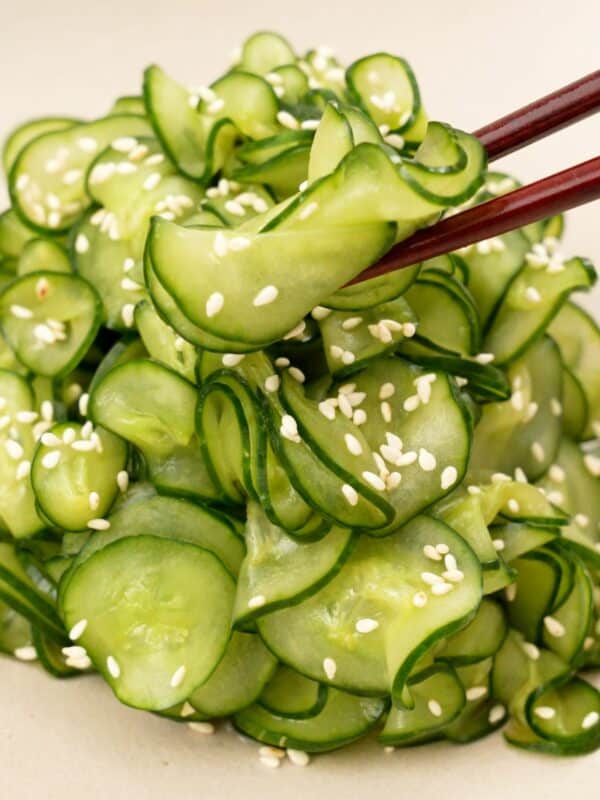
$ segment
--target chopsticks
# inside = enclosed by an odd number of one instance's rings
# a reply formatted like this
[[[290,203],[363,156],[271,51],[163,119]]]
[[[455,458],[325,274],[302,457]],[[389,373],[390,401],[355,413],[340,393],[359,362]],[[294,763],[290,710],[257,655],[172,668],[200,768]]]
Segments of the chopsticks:
[[[358,283],[483,240],[600,198],[600,155],[587,161],[457,214],[417,233],[395,246],[379,261],[355,277],[349,284]],[[474,132],[486,149],[489,161],[501,157],[582,119],[600,110],[600,69]]]

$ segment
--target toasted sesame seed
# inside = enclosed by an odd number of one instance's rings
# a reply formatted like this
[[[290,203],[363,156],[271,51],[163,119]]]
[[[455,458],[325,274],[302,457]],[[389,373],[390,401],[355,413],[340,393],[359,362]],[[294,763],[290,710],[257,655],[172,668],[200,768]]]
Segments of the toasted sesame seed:
[[[230,353],[225,353],[222,357],[222,362],[224,366],[229,367],[234,367],[241,363],[244,360],[245,356],[244,354]]]
[[[210,735],[214,734],[215,730],[214,724],[210,722],[188,722],[187,727],[193,732],[205,735]]]
[[[497,704],[492,707],[488,715],[488,721],[492,726],[498,723],[505,717],[505,708],[502,704]]]
[[[222,293],[218,292],[213,292],[209,297],[206,303],[206,313],[207,317],[211,318],[217,314],[222,310],[224,303],[224,297]]]
[[[347,501],[351,506],[356,506],[358,502],[358,494],[354,488],[348,484],[343,484],[341,489],[342,493]]]
[[[272,303],[277,299],[279,292],[277,288],[273,285],[268,285],[259,291],[255,296],[252,302],[255,307],[258,307]]]
[[[357,633],[365,634],[375,631],[379,626],[379,622],[371,618],[363,618],[358,620],[355,625],[355,629]]]
[[[252,609],[260,608],[265,605],[266,601],[266,597],[263,595],[257,595],[250,598],[248,602],[248,607]]]
[[[480,685],[482,686],[473,686],[468,688],[465,693],[467,701],[473,702],[487,695],[488,691],[487,686]]]
[[[69,633],[69,638],[73,641],[78,640],[82,636],[85,631],[87,627],[88,623],[87,619],[83,619],[74,624]]]
[[[332,681],[335,677],[337,669],[337,665],[334,659],[327,656],[323,661],[323,669],[327,678]]]
[[[353,455],[358,456],[362,454],[363,450],[362,446],[359,440],[352,434],[346,433],[344,437],[345,444],[349,452]]]
[[[101,531],[110,529],[110,524],[109,520],[101,518],[94,518],[96,519],[91,519],[87,522],[86,526],[91,529]]]
[[[596,711],[590,711],[583,719],[581,725],[582,729],[588,730],[597,725],[600,720],[600,714]]]
[[[566,630],[564,626],[560,621],[555,618],[551,616],[545,616],[543,621],[546,629],[550,635],[556,638],[562,637],[566,634]]]
[[[185,665],[180,665],[176,670],[171,677],[170,682],[171,688],[176,688],[180,686],[184,680],[186,673],[186,669]]]
[[[433,698],[428,701],[428,708],[431,714],[436,717],[440,717],[443,712],[442,708],[439,702]]]
[[[121,672],[120,667],[116,659],[111,655],[109,655],[106,660],[106,664],[109,674],[115,679],[119,679]]]

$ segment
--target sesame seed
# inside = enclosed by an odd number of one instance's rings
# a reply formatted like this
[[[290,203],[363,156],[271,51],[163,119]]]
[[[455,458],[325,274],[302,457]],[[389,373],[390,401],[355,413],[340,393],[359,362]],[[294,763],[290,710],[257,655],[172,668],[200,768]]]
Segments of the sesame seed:
[[[294,366],[289,366],[288,372],[293,379],[300,383],[305,383],[306,378],[303,372],[298,368]]]
[[[232,199],[225,202],[224,206],[226,211],[231,214],[235,216],[245,216],[246,212],[245,208],[237,201]]]
[[[129,483],[129,476],[127,470],[122,470],[117,473],[116,480],[119,490],[123,493],[127,491]]]
[[[15,184],[17,191],[23,191],[29,184],[31,179],[29,175],[25,174],[20,174],[17,179]]]
[[[251,241],[249,238],[242,236],[235,236],[229,240],[229,249],[233,252],[238,252],[242,251],[246,249],[251,246]]]
[[[420,608],[424,607],[427,603],[428,600],[427,595],[424,591],[419,591],[413,595],[412,599],[412,603],[414,607]]]
[[[498,723],[505,717],[505,706],[499,704],[492,707],[488,715],[488,721],[492,726]]]
[[[31,468],[31,462],[27,460],[22,460],[18,465],[15,474],[15,479],[18,481],[23,480],[29,476]]]
[[[282,416],[280,431],[281,435],[285,438],[296,443],[300,443],[301,439],[298,433],[297,422],[293,416],[286,414]]]
[[[257,595],[250,598],[248,602],[248,607],[252,609],[256,609],[261,607],[266,604],[266,597],[263,595]]]
[[[71,629],[69,633],[69,638],[73,641],[75,641],[81,637],[85,631],[87,627],[88,623],[87,619],[82,619],[75,624]]]
[[[327,678],[332,681],[335,677],[337,669],[337,665],[334,659],[327,656],[323,661],[323,669]]]
[[[510,476],[501,472],[497,472],[492,474],[491,478],[491,482],[495,484],[502,483],[506,483],[511,482]]]
[[[47,422],[51,422],[54,417],[54,408],[52,402],[48,400],[46,400],[41,403],[40,409],[42,418]]]
[[[556,638],[561,638],[566,634],[566,630],[564,626],[560,621],[555,618],[551,616],[544,616],[544,625],[546,629],[550,635]]]
[[[93,152],[97,149],[98,145],[96,140],[92,137],[82,137],[77,140],[77,144],[80,149],[85,152]]]
[[[75,646],[66,646],[61,648],[62,654],[68,657],[73,658],[81,658],[87,656],[87,652],[85,648],[81,646],[73,645]]]
[[[286,111],[282,110],[277,113],[276,118],[279,123],[283,126],[290,129],[295,130],[299,129],[300,125],[299,121],[290,113]]]
[[[186,670],[185,665],[181,665],[173,674],[170,680],[170,684],[171,688],[176,688],[180,686],[185,678]]]
[[[390,423],[392,418],[392,412],[390,404],[386,401],[383,401],[380,405],[380,411],[383,418],[386,423]]]
[[[252,302],[255,307],[258,307],[269,304],[275,301],[279,293],[278,289],[273,285],[268,285],[259,291],[255,296]]]
[[[550,720],[556,716],[556,709],[552,707],[548,706],[539,706],[534,709],[534,713],[541,719],[546,720]]]
[[[511,513],[516,514],[520,511],[520,506],[518,502],[515,498],[510,498],[507,503],[508,508]]]
[[[127,136],[123,136],[125,137],[120,137],[112,141],[111,144],[112,149],[124,153],[128,153],[134,149],[138,144],[137,140],[135,138]]]
[[[153,172],[145,179],[142,185],[145,190],[150,191],[156,188],[162,177],[159,172]]]
[[[423,552],[425,556],[429,559],[436,561],[441,561],[442,557],[440,553],[437,551],[436,547],[430,544],[426,544],[423,548]]]
[[[401,149],[404,147],[405,141],[401,135],[393,133],[390,133],[384,137],[385,142],[393,147],[397,149]]]
[[[418,458],[417,452],[413,451],[407,451],[401,455],[396,462],[397,466],[407,466],[412,464],[416,462]]]
[[[210,722],[191,722],[187,723],[187,727],[193,732],[205,735],[210,735],[214,734],[215,730],[214,725]]]
[[[394,395],[395,391],[395,387],[392,383],[388,382],[384,383],[380,386],[379,393],[379,400],[385,400],[390,398]]]
[[[316,306],[311,310],[311,315],[315,320],[319,321],[324,319],[332,313],[331,310],[322,306]]]
[[[358,456],[362,454],[363,450],[362,446],[359,440],[352,434],[346,433],[344,437],[345,444],[349,452],[353,455]]]
[[[453,587],[452,584],[444,581],[444,582],[434,584],[431,588],[432,595],[440,596],[445,595],[451,591]]]
[[[304,751],[288,748],[286,752],[287,756],[291,763],[297,766],[303,767],[307,766],[310,762],[310,758],[308,754]]]
[[[525,296],[527,300],[533,303],[539,303],[542,299],[539,291],[533,286],[530,286],[525,289]]]
[[[532,660],[539,660],[540,652],[536,645],[530,642],[522,642],[522,648],[526,655]]]
[[[218,292],[215,292],[211,294],[206,302],[206,313],[207,317],[211,318],[217,314],[222,310],[224,303],[224,297],[222,293]]]
[[[272,374],[265,379],[264,385],[267,392],[275,392],[279,389],[280,383],[280,379],[278,374]]]
[[[107,519],[99,518],[91,519],[86,523],[86,527],[91,529],[101,531],[110,529],[110,523]]]
[[[90,509],[95,511],[99,507],[100,501],[100,497],[98,493],[94,491],[89,493],[88,501]]]
[[[23,410],[16,413],[15,418],[18,422],[26,424],[30,424],[36,421],[38,416],[37,412]]]
[[[111,655],[109,655],[106,660],[106,664],[109,674],[115,679],[119,679],[121,672],[120,667],[118,663],[115,658]]]
[[[336,415],[335,407],[331,403],[327,401],[323,401],[318,404],[318,408],[319,412],[329,420],[334,420]]]
[[[363,479],[368,483],[375,489],[379,491],[384,491],[386,487],[384,480],[378,475],[372,472],[368,471],[363,471],[362,474]]]
[[[555,416],[561,416],[562,412],[562,405],[560,401],[556,398],[551,398],[550,403],[551,413]]]
[[[468,493],[471,495],[480,495],[481,493],[481,489],[479,486],[473,485],[469,485],[467,488]]]
[[[395,752],[395,747],[393,746],[385,746],[383,749],[384,753],[387,754],[391,754]]]
[[[431,586],[438,584],[443,583],[443,579],[438,575],[430,572],[423,571],[420,576],[423,581],[427,584]]]
[[[600,476],[600,458],[595,456],[591,454],[586,454],[583,458],[584,464],[589,473],[593,476],[596,477]]]
[[[554,505],[561,506],[564,501],[564,496],[562,492],[558,491],[549,491],[546,496],[549,502]]]
[[[505,594],[507,602],[512,602],[516,599],[517,593],[517,585],[515,583],[508,585],[505,589]]]
[[[379,622],[371,618],[363,618],[356,621],[355,628],[356,632],[363,634],[369,633],[375,630],[379,627]]]
[[[590,521],[588,516],[582,513],[578,513],[574,516],[574,520],[577,525],[581,527],[587,527]]]
[[[121,278],[120,284],[121,288],[126,291],[138,291],[144,288],[140,283],[135,281],[128,277]]]
[[[27,645],[14,649],[13,654],[18,660],[26,662],[37,660],[37,652],[36,648],[32,645]]]
[[[431,714],[436,717],[440,717],[443,713],[442,708],[439,702],[433,698],[428,701],[428,708]]]
[[[121,317],[125,326],[129,328],[133,326],[134,322],[134,317],[135,307],[133,303],[129,303],[123,305],[121,309]]]
[[[265,766],[272,769],[279,768],[280,764],[280,760],[277,756],[271,755],[261,755],[259,761]]]
[[[227,353],[222,356],[222,362],[224,366],[229,367],[234,367],[241,363],[245,358],[244,354]]]
[[[534,441],[531,446],[530,450],[535,460],[539,462],[543,462],[545,457],[545,451],[543,445],[538,441]]]
[[[488,687],[481,685],[483,686],[475,686],[469,687],[466,691],[465,695],[467,700],[471,702],[478,700],[487,695],[488,691]]]
[[[116,164],[116,172],[119,174],[123,174],[125,175],[130,174],[134,174],[138,169],[135,164],[128,161],[124,161]]]
[[[359,426],[363,424],[367,421],[367,416],[366,412],[362,409],[357,409],[353,414],[352,420],[355,425]]]
[[[505,548],[505,543],[503,539],[499,538],[496,538],[492,540],[492,544],[496,552],[500,552],[504,550]]]
[[[34,316],[33,311],[23,306],[16,304],[10,305],[10,311],[13,316],[19,319],[30,319]]]
[[[348,397],[344,394],[340,394],[337,401],[339,409],[348,419],[352,419],[353,415],[353,407]]]
[[[197,710],[187,701],[185,701],[182,706],[180,712],[180,717],[185,718],[190,716],[194,716]]]
[[[581,725],[582,729],[588,730],[595,726],[600,720],[600,714],[596,711],[590,711],[583,719]]]
[[[341,489],[342,493],[347,501],[351,506],[356,506],[358,502],[358,494],[354,488],[348,484],[343,484]]]
[[[478,353],[474,358],[475,361],[483,365],[491,363],[495,357],[493,353]]]
[[[222,98],[217,98],[208,104],[206,111],[210,114],[215,114],[222,110],[225,106],[225,100]]]
[[[441,474],[440,482],[442,490],[446,490],[452,486],[456,483],[458,477],[458,473],[456,467],[452,466],[448,466],[444,468]]]
[[[279,748],[274,747],[268,745],[259,747],[259,756],[270,756],[275,757],[281,760],[281,759],[285,758],[285,751]]]
[[[461,583],[464,579],[464,574],[461,570],[454,568],[450,568],[445,570],[442,574],[443,578],[447,581],[451,583]]]
[[[415,335],[416,331],[416,325],[411,322],[407,322],[402,324],[402,332],[403,336],[407,338],[411,338]]]
[[[432,471],[436,468],[437,464],[435,456],[430,452],[424,448],[419,448],[418,459],[418,463],[422,470],[427,472]]]
[[[311,216],[318,208],[318,203],[313,201],[309,203],[303,208],[299,211],[298,217],[300,220],[304,220]]]
[[[411,395],[404,400],[403,405],[403,409],[407,412],[413,412],[419,407],[420,403],[420,399],[419,395]]]
[[[93,423],[89,420],[81,427],[81,435],[83,439],[88,439],[91,435],[93,431]]]
[[[44,468],[50,470],[56,467],[60,461],[61,455],[60,451],[56,450],[52,450],[45,454],[42,458],[41,463]]]

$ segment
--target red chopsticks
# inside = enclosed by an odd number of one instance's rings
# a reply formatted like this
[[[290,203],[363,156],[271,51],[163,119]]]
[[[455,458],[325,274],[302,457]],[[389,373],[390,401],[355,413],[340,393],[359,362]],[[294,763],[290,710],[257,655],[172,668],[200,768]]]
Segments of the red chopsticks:
[[[378,262],[355,277],[349,284],[361,282],[497,235],[600,198],[600,160],[599,156],[450,217],[431,227],[420,231],[394,247]],[[600,110],[600,74],[599,70],[480,129],[474,133],[485,147],[490,160],[503,156],[580,120]]]

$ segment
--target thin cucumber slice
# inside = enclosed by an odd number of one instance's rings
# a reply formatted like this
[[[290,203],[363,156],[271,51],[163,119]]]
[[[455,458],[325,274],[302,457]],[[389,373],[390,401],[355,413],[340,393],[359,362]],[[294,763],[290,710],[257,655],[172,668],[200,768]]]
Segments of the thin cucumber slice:
[[[211,113],[211,102],[221,101],[219,109],[214,115],[216,120],[229,119],[243,135],[252,139],[259,139],[272,136],[281,131],[281,127],[277,119],[279,104],[277,97],[271,85],[258,75],[238,70],[234,70],[226,74],[210,86],[215,95],[215,100],[201,100],[199,111]]]
[[[600,370],[600,331],[596,323],[583,309],[572,303],[567,303],[562,308],[549,327],[549,333],[557,342],[566,365],[570,368],[582,387],[589,407],[589,417],[588,422],[582,434],[582,438],[588,438],[598,434],[600,427]]]
[[[509,564],[518,558],[556,539],[559,535],[564,534],[564,529],[554,528],[546,528],[531,524],[523,523],[509,523],[502,525],[494,525],[490,532],[495,542],[501,544],[501,551],[503,559]]]
[[[307,179],[308,173],[311,148],[307,145],[302,144],[288,149],[259,164],[249,164],[233,171],[232,176],[238,181],[246,184],[259,183],[265,184],[278,200],[282,200],[296,193],[300,185]]]
[[[340,572],[320,591],[298,605],[268,614],[258,620],[259,631],[268,645],[282,661],[315,680],[365,694],[392,694],[395,703],[403,704],[402,693],[413,666],[436,641],[465,625],[474,614],[481,598],[481,572],[475,556],[462,539],[444,524],[427,517],[417,517],[406,526],[384,539],[361,538]],[[465,578],[439,596],[430,593],[431,587],[421,576],[432,571],[432,563],[422,552],[427,544],[446,544],[456,559]]]
[[[65,117],[42,117],[25,122],[14,129],[5,141],[2,150],[2,162],[5,174],[8,175],[20,152],[34,139],[43,134],[66,129],[80,122],[76,119]]]
[[[447,725],[457,718],[465,704],[465,691],[454,670],[449,665],[433,665],[409,681],[409,687],[415,705],[410,709],[392,707],[388,713],[385,725],[377,739],[383,744],[396,746],[425,741],[435,736]]]
[[[88,623],[79,641],[120,700],[135,707],[156,710],[168,708],[186,699],[194,689],[208,678],[219,662],[229,640],[229,620],[234,591],[234,582],[219,560],[210,552],[189,543],[142,535],[117,541],[97,552],[74,572],[64,593],[62,611],[68,629],[85,618]],[[131,602],[132,591],[137,599]]]
[[[258,704],[271,713],[277,716],[295,719],[305,719],[313,717],[320,713],[324,707],[327,700],[329,690],[326,686],[308,678],[285,665],[280,665],[263,690],[258,700]]]
[[[40,510],[55,525],[66,530],[79,531],[86,528],[89,520],[104,517],[112,505],[118,493],[117,475],[125,467],[127,460],[127,446],[123,440],[106,430],[97,429],[90,434],[80,424],[65,422],[52,427],[44,436],[36,449],[31,468],[31,481]]]
[[[473,620],[461,631],[448,638],[436,653],[436,659],[447,661],[456,666],[474,663],[493,656],[500,648],[508,631],[508,627],[503,610],[496,602],[488,598],[484,598]]]
[[[259,31],[246,39],[242,47],[239,66],[243,69],[256,74],[263,75],[272,71],[281,66],[295,63],[296,57],[292,48],[288,41],[279,34],[269,31]]]
[[[0,256],[3,260],[3,265],[7,259],[18,259],[26,243],[36,237],[36,233],[24,224],[13,209],[9,209],[0,214]]]
[[[382,699],[361,697],[332,689],[328,693],[327,701],[321,712],[314,717],[307,719],[292,719],[275,715],[256,704],[235,715],[234,720],[235,727],[242,733],[264,743],[278,747],[300,749],[309,752],[324,752],[339,748],[361,737],[374,727],[384,710],[385,704]]]
[[[301,543],[293,539],[280,528],[272,525],[256,503],[249,503],[245,540],[247,553],[242,563],[238,580],[233,616],[234,624],[239,626],[280,608],[299,603],[316,592],[330,581],[343,566],[352,551],[356,538],[350,530],[334,527],[318,542]]]
[[[314,135],[311,131],[299,130],[291,130],[276,134],[272,137],[263,138],[255,141],[250,140],[242,144],[235,153],[242,163],[257,165],[267,162],[291,148],[310,145]]]
[[[322,303],[325,307],[343,311],[348,310],[359,310],[368,309],[383,303],[393,300],[403,294],[413,283],[419,274],[419,264],[405,269],[401,270],[340,289],[332,294]]]
[[[17,273],[20,277],[31,272],[47,271],[71,273],[72,269],[70,260],[66,251],[59,243],[50,239],[39,238],[31,240],[25,244],[18,260]]]
[[[146,112],[143,97],[135,95],[124,95],[117,98],[112,105],[108,115],[135,114],[141,116],[145,116]]]
[[[563,383],[562,420],[564,433],[571,438],[577,440],[584,438],[590,416],[590,409],[587,397],[581,382],[567,366],[563,365]]]
[[[183,339],[170,327],[161,318],[148,300],[143,300],[136,306],[135,315],[135,325],[150,356],[156,360],[161,362],[173,370],[179,373],[190,382],[194,382],[197,353],[193,345]]]
[[[12,202],[17,212],[30,227],[41,232],[58,234],[65,232],[91,203],[85,189],[85,175],[94,157],[115,139],[148,135],[150,131],[147,122],[141,117],[134,115],[115,115],[92,122],[77,124],[64,129],[46,133],[32,140],[19,154],[11,169],[9,183]]]
[[[194,414],[196,395],[193,385],[168,368],[150,360],[136,360],[114,367],[94,387],[90,397],[89,412],[90,418],[138,447],[146,460],[150,478],[157,487],[173,493],[193,496],[203,499],[217,499],[219,495],[210,477],[200,451],[194,429]]]
[[[31,638],[37,653],[37,657],[39,662],[46,672],[55,678],[61,679],[73,677],[77,675],[81,675],[82,671],[68,665],[64,654],[61,649],[68,644],[69,639],[65,636],[60,643],[34,627],[31,628]]]
[[[256,634],[239,632],[235,631],[232,635],[221,661],[206,682],[197,688],[187,700],[199,713],[211,717],[219,717],[231,715],[253,704],[260,695],[276,668],[277,661]]]
[[[101,314],[101,302],[93,287],[80,277],[60,272],[45,271],[26,274],[7,285],[0,294],[0,325],[5,336],[21,362],[39,375],[50,377],[60,377],[71,371],[80,362],[99,330]]]
[[[344,115],[332,105],[328,103],[320,121],[311,147],[307,179],[311,182],[334,171],[338,164],[354,145],[352,130]]]

